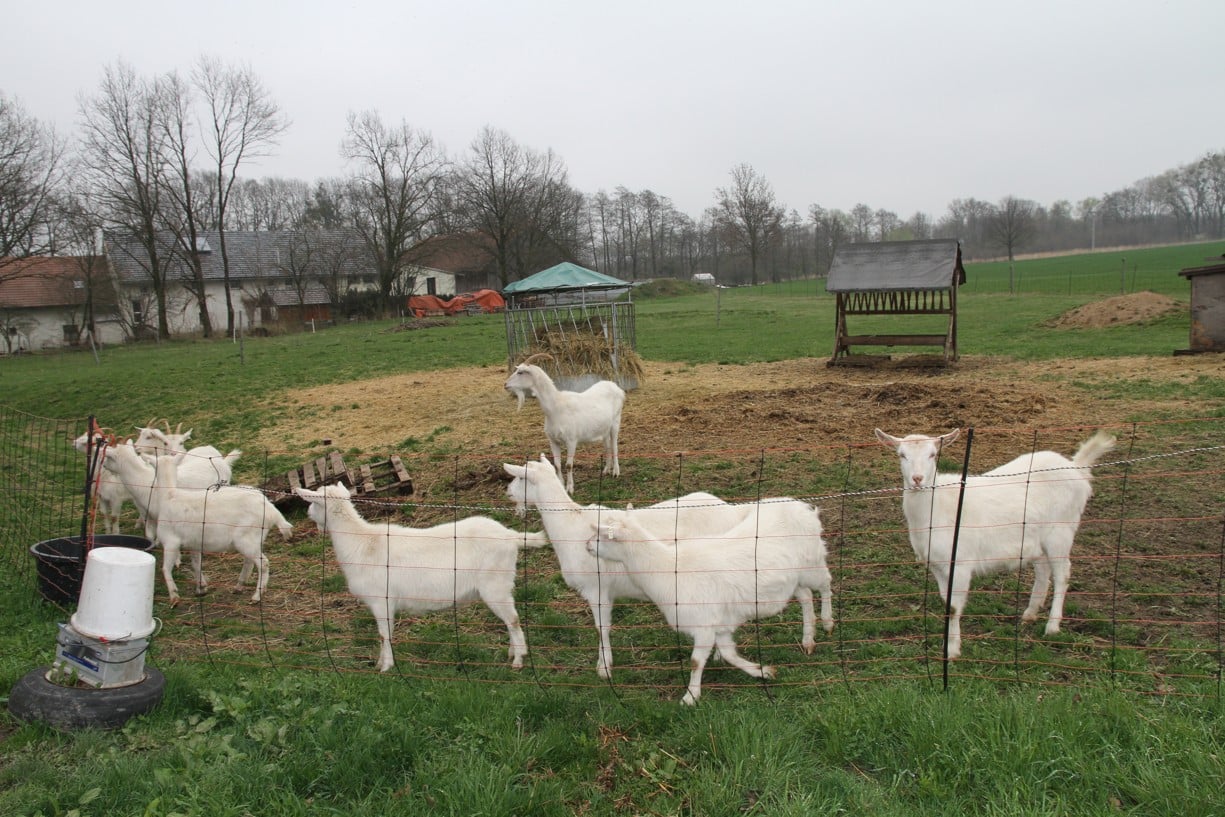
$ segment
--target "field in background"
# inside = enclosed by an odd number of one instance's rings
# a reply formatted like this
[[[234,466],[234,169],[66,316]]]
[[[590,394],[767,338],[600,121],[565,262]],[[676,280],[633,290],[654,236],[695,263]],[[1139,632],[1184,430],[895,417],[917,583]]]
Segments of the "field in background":
[[[807,660],[789,642],[796,623],[787,617],[743,635],[786,668],[776,689],[756,686],[729,669],[708,669],[709,689],[696,713],[675,706],[686,650],[649,609],[624,608],[618,645],[628,687],[596,684],[587,617],[549,571],[550,553],[525,563],[521,594],[541,677],[501,667],[505,632],[479,607],[400,624],[409,633],[398,677],[370,677],[374,623],[346,597],[325,541],[301,523],[299,540],[275,554],[270,594],[279,606],[249,607],[227,588],[238,566],[213,559],[216,593],[170,614],[155,661],[172,682],[165,706],[121,735],[57,737],[34,729],[13,730],[0,746],[0,809],[7,813],[238,813],[365,813],[811,814],[842,809],[873,814],[971,813],[988,804],[998,814],[1218,814],[1225,778],[1220,695],[1220,452],[1225,399],[1220,356],[1173,360],[1187,340],[1186,312],[1147,324],[1068,330],[1047,325],[1071,308],[1112,295],[1106,258],[1098,289],[1067,294],[1052,273],[1048,292],[963,291],[963,361],[955,373],[826,371],[833,330],[832,301],[811,281],[639,301],[639,349],[655,374],[630,401],[653,412],[639,423],[619,484],[602,483],[590,456],[579,466],[580,500],[643,501],[705,487],[741,499],[759,492],[824,496],[843,624]],[[499,490],[498,458],[538,450],[542,438],[534,405],[517,416],[501,389],[505,351],[500,318],[482,315],[410,330],[393,321],[235,343],[188,341],[88,353],[0,360],[8,405],[43,417],[80,418],[92,413],[119,430],[158,416],[186,422],[200,441],[245,448],[245,478],[258,478],[319,450],[322,434],[262,453],[255,443],[272,429],[323,416],[342,429],[380,394],[379,413],[421,414],[419,399],[471,387],[491,436],[473,435],[480,414],[453,422],[463,405],[429,409],[428,428],[345,450],[354,460],[402,450],[434,509],[414,508],[415,515],[489,505]],[[901,531],[895,494],[856,493],[894,487],[896,464],[887,452],[855,447],[876,421],[897,433],[962,421],[981,426],[982,465],[1038,442],[1065,450],[1083,433],[1062,423],[1116,423],[1131,467],[1104,471],[1073,582],[1079,590],[1067,634],[1050,640],[1016,629],[1013,581],[975,584],[966,621],[967,655],[948,694],[940,695],[938,615]],[[1,570],[0,682],[9,683],[48,653],[58,611],[30,600],[26,541],[10,542],[14,555]],[[1170,257],[1151,289],[1187,299],[1179,269],[1208,254],[1196,246],[1191,262]],[[745,434],[679,460],[665,446],[692,447],[682,430],[699,442],[711,434]],[[688,397],[654,404],[651,392],[690,382]],[[880,676],[869,684],[842,681],[847,666]],[[999,287],[1001,270],[972,267],[970,276]],[[1020,280],[1039,282],[1041,266],[1026,266]],[[289,616],[300,616],[300,632],[282,630]],[[788,368],[747,364],[796,359]]]

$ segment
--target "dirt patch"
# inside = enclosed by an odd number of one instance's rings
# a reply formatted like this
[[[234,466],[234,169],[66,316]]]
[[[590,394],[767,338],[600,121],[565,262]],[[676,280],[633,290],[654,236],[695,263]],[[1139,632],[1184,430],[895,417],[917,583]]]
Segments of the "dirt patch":
[[[852,369],[827,367],[825,358],[739,365],[693,365],[647,361],[641,387],[628,394],[620,442],[622,457],[688,451],[779,449],[870,442],[874,426],[899,434],[970,426],[1000,428],[1068,427],[1125,421],[1134,411],[1151,409],[1148,403],[1096,399],[1091,388],[1066,388],[1061,384],[1115,384],[1124,379],[1175,383],[1225,375],[1225,360],[1219,355],[1064,360],[1021,363],[986,357],[968,357],[946,369]],[[445,442],[457,451],[477,455],[505,451],[517,455],[538,453],[545,446],[541,412],[532,400],[516,412],[514,398],[502,388],[507,372],[500,366],[449,369],[444,376],[419,373],[293,391],[277,399],[283,409],[253,443],[278,453],[312,452],[325,439],[341,451],[379,452],[410,447],[413,441]],[[1202,416],[1208,405],[1187,406],[1188,416]]]
[[[1185,305],[1166,295],[1147,291],[1117,296],[1078,307],[1047,323],[1051,328],[1103,328],[1114,325],[1147,323],[1168,315],[1186,310]]]

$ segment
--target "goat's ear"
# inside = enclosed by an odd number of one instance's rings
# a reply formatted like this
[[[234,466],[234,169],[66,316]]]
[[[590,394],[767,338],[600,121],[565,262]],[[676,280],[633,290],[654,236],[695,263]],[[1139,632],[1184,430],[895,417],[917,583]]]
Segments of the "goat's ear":
[[[293,490],[295,494],[308,503],[313,503],[318,501],[322,497],[319,493],[298,487],[294,487]]]
[[[900,443],[901,440],[888,434],[877,428],[874,433],[880,443],[889,447],[896,449]]]
[[[185,443],[185,441],[191,438],[192,433],[192,429],[190,429],[182,434],[182,439]]]
[[[540,462],[541,462],[551,467],[552,465],[546,454],[542,452],[540,456]]]
[[[523,478],[526,474],[526,467],[504,462],[503,467],[505,472],[510,476],[516,478]]]
[[[960,429],[954,429],[954,430],[943,435],[938,438],[940,441],[941,446],[948,445],[952,443],[958,439],[960,433]]]

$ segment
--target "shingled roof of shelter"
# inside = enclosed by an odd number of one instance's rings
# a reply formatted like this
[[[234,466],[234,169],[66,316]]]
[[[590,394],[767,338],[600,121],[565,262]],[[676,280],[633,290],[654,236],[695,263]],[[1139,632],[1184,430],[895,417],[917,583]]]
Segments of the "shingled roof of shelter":
[[[944,289],[965,283],[965,273],[961,258],[960,243],[954,239],[923,240],[849,244],[837,247],[826,285],[827,291],[836,292],[878,290],[907,290]]]

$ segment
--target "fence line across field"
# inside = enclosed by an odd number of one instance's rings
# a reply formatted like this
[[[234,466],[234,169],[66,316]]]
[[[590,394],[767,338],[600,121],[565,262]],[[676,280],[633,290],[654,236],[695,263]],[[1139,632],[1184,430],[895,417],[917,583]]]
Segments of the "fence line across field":
[[[1072,552],[1072,579],[1064,632],[1049,637],[1019,619],[1028,581],[1016,573],[975,582],[963,616],[966,650],[955,663],[942,660],[947,600],[939,598],[928,573],[909,548],[895,464],[885,449],[856,442],[815,447],[729,452],[623,453],[623,483],[638,464],[675,467],[674,494],[711,487],[702,481],[733,471],[739,478],[728,502],[769,501],[773,486],[802,484],[805,456],[823,464],[829,489],[799,494],[820,508],[833,578],[834,631],[818,637],[814,655],[799,650],[796,608],[740,627],[736,641],[747,654],[778,669],[769,691],[911,679],[936,683],[975,678],[1040,685],[1110,684],[1142,694],[1222,696],[1225,596],[1225,419],[1196,418],[1115,425],[1120,440],[1114,456],[1095,465],[1094,492]],[[516,568],[515,599],[529,649],[523,670],[513,672],[505,662],[506,632],[481,604],[399,620],[394,644],[396,676],[470,682],[677,690],[688,672],[688,639],[670,630],[650,602],[618,600],[613,621],[615,668],[607,681],[594,674],[595,636],[589,609],[560,580],[555,557],[547,550],[521,552]],[[292,543],[266,542],[273,577],[263,600],[253,604],[230,588],[239,564],[234,557],[205,556],[213,589],[170,610],[159,582],[156,605],[165,625],[152,650],[168,658],[343,672],[371,672],[379,641],[369,613],[349,593],[327,536],[298,517]],[[69,444],[84,428],[84,421],[46,419],[0,407],[0,458],[7,502],[0,504],[5,585],[34,594],[32,543],[77,532],[83,521],[84,459]],[[488,514],[536,530],[540,517],[514,518],[494,470],[503,457],[457,454],[436,468],[452,475],[452,497],[399,500],[354,498],[362,515],[389,525]],[[971,472],[981,472],[979,449],[1016,451],[1017,438],[1064,450],[1091,432],[1080,429],[978,429],[962,463]],[[588,467],[584,498],[643,507],[665,497],[626,497],[625,488]],[[734,669],[709,669],[706,686],[711,689],[763,685]],[[474,501],[453,485],[473,473],[489,501]],[[409,468],[427,468],[429,457],[401,454]],[[714,459],[723,463],[718,473],[704,469]]]

